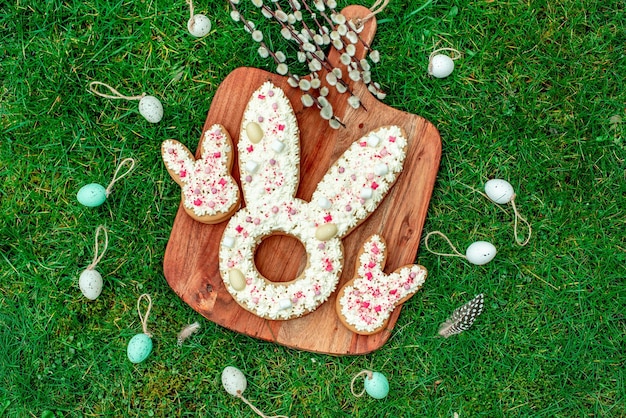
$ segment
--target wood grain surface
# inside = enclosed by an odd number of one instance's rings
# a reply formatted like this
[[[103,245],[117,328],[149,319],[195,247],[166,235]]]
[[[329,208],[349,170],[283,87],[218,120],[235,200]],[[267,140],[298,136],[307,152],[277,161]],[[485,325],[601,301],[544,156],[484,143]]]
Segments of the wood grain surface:
[[[330,128],[315,108],[302,108],[299,90],[289,87],[286,77],[251,68],[238,68],[226,77],[216,92],[205,122],[203,132],[216,122],[225,126],[236,144],[245,107],[251,95],[263,82],[268,81],[283,89],[292,103],[299,126],[301,150],[300,182],[297,197],[309,201],[316,186],[328,169],[354,141],[380,126],[397,125],[404,129],[409,139],[408,152],[403,171],[391,191],[372,215],[343,240],[345,257],[343,270],[338,289],[353,277],[357,253],[368,237],[378,232],[387,240],[388,254],[385,271],[389,273],[401,266],[414,262],[441,155],[441,142],[437,129],[422,117],[397,110],[383,104],[370,94],[362,83],[352,83],[351,87],[366,108],[354,109],[347,104],[345,95],[329,94],[335,112],[347,127],[336,130]],[[335,311],[336,292],[317,310],[303,317],[286,321],[265,320],[246,311],[236,303],[223,284],[218,268],[218,256],[221,237],[227,221],[214,225],[202,224],[191,219],[181,206],[178,210],[164,257],[164,271],[168,284],[181,299],[206,318],[233,331],[301,350],[339,355],[365,354],[380,348],[388,340],[400,314],[401,305],[393,312],[386,328],[378,334],[366,336],[355,334],[343,326]],[[293,280],[305,267],[307,257],[302,246],[296,239],[286,236],[272,236],[262,241],[254,257],[259,271],[272,281],[281,282]],[[369,9],[359,6],[350,6],[341,12],[349,19],[367,16]],[[376,20],[371,18],[365,24],[360,36],[370,44],[376,31]],[[329,55],[329,61],[339,67],[339,54],[333,50]],[[233,177],[239,179],[238,161],[236,156]],[[365,55],[362,46],[356,55]],[[186,144],[193,150],[193,144]]]

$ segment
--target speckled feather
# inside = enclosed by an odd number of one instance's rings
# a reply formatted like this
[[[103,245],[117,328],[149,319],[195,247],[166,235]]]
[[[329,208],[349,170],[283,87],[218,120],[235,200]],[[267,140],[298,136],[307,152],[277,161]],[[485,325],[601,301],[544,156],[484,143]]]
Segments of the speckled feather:
[[[454,311],[445,323],[441,324],[438,332],[440,336],[447,338],[453,335],[458,334],[470,328],[477,317],[482,313],[484,306],[484,298],[483,294],[479,294],[470,301]]]

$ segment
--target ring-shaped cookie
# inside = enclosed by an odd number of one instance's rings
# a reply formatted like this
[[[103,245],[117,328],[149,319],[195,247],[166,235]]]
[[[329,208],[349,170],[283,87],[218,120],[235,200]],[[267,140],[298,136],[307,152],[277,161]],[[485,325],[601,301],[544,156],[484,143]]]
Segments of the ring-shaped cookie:
[[[335,237],[322,242],[314,236],[316,229],[309,226],[313,224],[307,202],[297,199],[288,201],[274,202],[270,205],[255,208],[253,213],[245,208],[236,213],[230,221],[224,233],[220,249],[220,271],[227,271],[225,283],[230,292],[235,294],[240,305],[259,316],[274,320],[301,316],[314,310],[330,296],[337,286],[343,265],[343,251],[341,240]],[[289,282],[278,283],[272,282],[262,275],[254,265],[254,256],[256,249],[264,238],[278,234],[290,235],[302,243],[307,254],[307,266],[300,276]]]

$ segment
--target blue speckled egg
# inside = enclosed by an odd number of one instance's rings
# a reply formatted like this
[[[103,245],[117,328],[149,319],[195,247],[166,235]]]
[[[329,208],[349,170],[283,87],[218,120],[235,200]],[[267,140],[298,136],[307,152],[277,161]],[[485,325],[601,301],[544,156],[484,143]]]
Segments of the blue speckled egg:
[[[148,357],[152,350],[153,345],[152,342],[151,337],[144,333],[141,333],[134,336],[129,342],[127,349],[127,355],[129,359],[132,363],[139,363],[143,361]]]
[[[92,183],[84,186],[78,191],[77,196],[77,200],[83,205],[89,207],[96,207],[102,205],[106,199],[106,189],[101,185],[96,183]]]
[[[364,382],[364,387],[367,393],[371,396],[376,399],[382,399],[386,397],[389,392],[389,384],[387,378],[381,373],[377,372],[373,372],[371,378],[367,377]]]

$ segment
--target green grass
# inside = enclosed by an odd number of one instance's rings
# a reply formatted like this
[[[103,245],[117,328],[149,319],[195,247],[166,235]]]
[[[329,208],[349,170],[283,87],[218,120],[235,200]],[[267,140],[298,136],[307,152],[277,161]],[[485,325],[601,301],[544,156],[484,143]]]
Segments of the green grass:
[[[439,128],[443,142],[443,156],[424,231],[442,230],[460,250],[479,239],[494,242],[499,252],[493,263],[475,267],[458,258],[441,258],[420,248],[416,261],[430,270],[425,289],[407,302],[389,343],[371,355],[341,358],[300,352],[232,333],[202,318],[172,293],[163,276],[162,259],[180,197],[178,188],[164,170],[159,154],[160,141],[171,137],[195,145],[217,85],[238,66],[274,67],[256,57],[255,47],[229,17],[227,2],[210,1],[195,8],[211,17],[214,29],[205,39],[192,39],[184,27],[189,13],[184,1],[11,1],[0,4],[0,414],[10,417],[139,416],[253,416],[249,408],[223,391],[219,374],[226,365],[238,366],[248,377],[247,397],[266,413],[305,417],[382,417],[415,416],[520,417],[626,416],[624,371],[626,320],[626,126],[609,121],[615,115],[626,118],[626,15],[623,1],[561,0],[391,3],[380,16],[375,46],[383,58],[374,75],[388,93],[387,105],[426,117]],[[494,205],[473,191],[493,177],[508,179],[516,189],[518,208],[533,226],[533,236],[526,248],[514,244],[512,209]],[[161,98],[165,107],[165,120],[153,126],[139,117],[135,102],[106,100],[87,93],[87,83],[95,79],[110,84],[129,96],[145,91]],[[94,302],[86,302],[77,287],[78,274],[92,261],[95,228],[102,223],[109,229],[110,245],[98,268],[105,277],[105,292]],[[156,349],[146,362],[134,366],[125,357],[127,341],[141,329],[135,306],[139,294],[150,292],[155,303],[150,319]],[[137,159],[136,171],[115,185],[111,197],[99,209],[87,210],[74,200],[79,186],[91,182],[108,183],[118,162],[127,156]],[[444,340],[436,337],[437,327],[452,310],[482,291],[487,309],[468,332]],[[387,399],[355,398],[350,394],[350,378],[363,369],[382,371],[390,379],[391,393]],[[426,75],[428,54],[439,47],[452,47],[464,52],[453,75],[440,81]],[[179,349],[174,340],[181,327],[198,319],[202,329]],[[447,252],[444,242],[432,240],[431,247]]]

